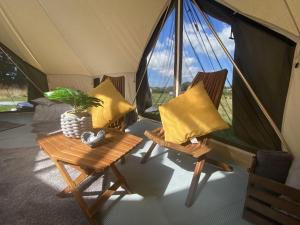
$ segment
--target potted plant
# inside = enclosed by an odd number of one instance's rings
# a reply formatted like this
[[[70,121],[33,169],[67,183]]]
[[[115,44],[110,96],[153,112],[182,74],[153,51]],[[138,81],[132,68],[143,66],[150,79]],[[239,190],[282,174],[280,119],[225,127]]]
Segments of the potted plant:
[[[62,102],[71,105],[74,109],[67,111],[61,115],[61,127],[64,134],[66,137],[80,138],[81,134],[86,131],[90,131],[92,128],[92,120],[91,116],[87,110],[91,107],[95,107],[102,106],[103,101],[97,98],[92,97],[79,90],[75,90],[70,88],[59,87],[49,92],[45,92],[44,95],[46,97],[50,100]]]

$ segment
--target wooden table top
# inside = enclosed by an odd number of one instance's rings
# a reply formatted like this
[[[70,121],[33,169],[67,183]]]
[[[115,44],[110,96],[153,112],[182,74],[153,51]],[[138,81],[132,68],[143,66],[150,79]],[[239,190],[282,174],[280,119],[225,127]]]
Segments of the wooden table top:
[[[83,167],[92,168],[96,170],[101,170],[109,166],[120,159],[120,158],[128,153],[137,145],[142,141],[142,138],[126,133],[122,133],[118,131],[108,130],[105,139],[97,148],[92,148],[87,145],[82,143],[80,139],[75,139],[66,137],[61,133],[55,134],[48,136],[41,136],[36,139],[42,150],[43,150],[52,158],[58,160],[74,165]]]

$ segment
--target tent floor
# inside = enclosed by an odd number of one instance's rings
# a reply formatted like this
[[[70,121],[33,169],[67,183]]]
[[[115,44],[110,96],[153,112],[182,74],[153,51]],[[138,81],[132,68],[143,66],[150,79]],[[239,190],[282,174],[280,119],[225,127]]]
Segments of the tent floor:
[[[155,156],[143,165],[139,163],[146,149],[151,143],[145,139],[126,159],[126,164],[117,166],[126,178],[131,188],[136,193],[131,195],[122,195],[122,188],[119,195],[113,195],[103,208],[103,224],[108,225],[138,225],[142,224],[153,225],[161,224],[166,225],[186,224],[191,225],[223,225],[228,224],[232,225],[249,224],[241,218],[247,185],[248,173],[236,165],[233,173],[220,172],[207,163],[200,178],[196,200],[191,208],[186,208],[184,204],[188,189],[193,173],[193,159],[161,148],[156,148],[154,152]],[[56,193],[64,188],[64,183],[53,164],[38,148],[35,143],[36,134],[33,134],[31,125],[32,113],[11,113],[5,114],[1,113],[0,120],[23,123],[27,125],[5,131],[0,133],[0,168],[1,172],[0,181],[0,220],[2,225],[25,224],[43,225],[52,224],[66,225],[75,224],[88,224],[77,203],[71,198],[60,199],[56,197]],[[159,125],[148,120],[142,120],[129,128],[129,132],[142,136],[145,129],[151,129]],[[88,201],[92,202],[97,193],[93,193],[101,184],[102,180],[100,179],[84,191]],[[70,173],[76,175],[74,171]]]

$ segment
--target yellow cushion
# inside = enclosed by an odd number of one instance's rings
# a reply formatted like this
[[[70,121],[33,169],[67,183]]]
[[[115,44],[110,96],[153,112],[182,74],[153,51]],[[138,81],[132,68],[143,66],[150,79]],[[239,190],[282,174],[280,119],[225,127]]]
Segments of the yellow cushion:
[[[134,110],[134,106],[127,102],[124,98],[114,86],[110,79],[107,79],[104,81],[90,92],[90,95],[98,98],[103,101],[103,107],[99,106],[100,107],[92,107],[90,111],[92,116],[93,128],[101,128],[105,127],[119,119],[127,113]]]
[[[167,103],[159,107],[160,114],[163,127],[165,134],[165,141],[180,144],[184,143],[195,137],[199,137],[205,135],[214,131],[229,128],[228,124],[224,122],[207,93],[203,85],[203,82],[199,82],[199,83],[186,91],[186,92],[171,100]]]

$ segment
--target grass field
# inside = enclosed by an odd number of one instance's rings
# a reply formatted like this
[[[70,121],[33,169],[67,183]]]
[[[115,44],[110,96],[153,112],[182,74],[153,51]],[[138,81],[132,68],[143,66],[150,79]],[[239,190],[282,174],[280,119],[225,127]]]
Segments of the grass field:
[[[12,110],[16,109],[16,105],[0,105],[0,112],[14,111]]]
[[[225,121],[230,124],[232,123],[232,95],[230,91],[224,91],[223,95],[222,96],[220,105],[218,110],[220,114]],[[166,93],[160,94],[162,93],[152,93],[152,98],[153,106],[157,107],[158,109],[158,106],[167,102],[171,99],[173,98],[173,96]],[[157,114],[159,113],[155,113],[153,114]]]
[[[26,102],[27,100],[27,88],[25,87],[19,88],[21,87],[13,86],[9,86],[11,87],[0,85],[0,112],[10,111],[16,108],[17,103],[22,102]]]

